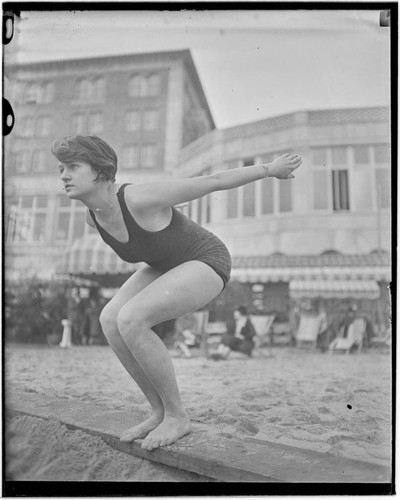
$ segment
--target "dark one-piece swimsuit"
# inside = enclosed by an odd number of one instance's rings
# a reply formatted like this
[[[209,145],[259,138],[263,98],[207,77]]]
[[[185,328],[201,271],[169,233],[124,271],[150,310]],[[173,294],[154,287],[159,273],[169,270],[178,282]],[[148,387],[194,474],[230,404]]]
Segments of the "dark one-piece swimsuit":
[[[130,184],[123,184],[117,192],[117,196],[129,237],[128,242],[124,243],[117,240],[107,232],[98,224],[94,213],[90,210],[91,216],[102,238],[117,254],[122,260],[132,263],[144,262],[158,270],[165,272],[187,261],[197,260],[205,263],[211,267],[222,279],[225,287],[230,277],[231,265],[231,259],[228,250],[222,241],[213,234],[184,215],[172,206],[172,217],[169,225],[160,231],[148,231],[139,226],[131,214],[125,202],[124,193],[125,187]]]

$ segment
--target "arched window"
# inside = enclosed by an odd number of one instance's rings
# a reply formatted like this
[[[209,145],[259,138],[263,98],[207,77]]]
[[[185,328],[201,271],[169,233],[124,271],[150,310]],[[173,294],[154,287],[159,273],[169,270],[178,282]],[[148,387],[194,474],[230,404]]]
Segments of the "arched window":
[[[151,74],[147,79],[147,81],[148,95],[153,96],[159,95],[160,94],[161,86],[161,78],[159,74]]]
[[[128,95],[131,97],[139,97],[145,95],[145,87],[142,76],[136,75],[135,75],[130,78],[128,85]]]
[[[93,79],[94,94],[97,99],[102,99],[105,95],[105,79],[101,77],[100,77]]]
[[[86,93],[87,86],[87,82],[84,78],[81,78],[77,79],[75,84],[73,93],[73,97],[77,99],[81,99],[85,97]]]
[[[30,83],[28,83],[25,88],[24,95],[24,103],[37,103],[38,99],[39,90],[39,86],[34,82]]]
[[[40,88],[40,102],[43,103],[49,103],[53,102],[54,98],[54,84],[53,82],[47,81],[42,84]]]

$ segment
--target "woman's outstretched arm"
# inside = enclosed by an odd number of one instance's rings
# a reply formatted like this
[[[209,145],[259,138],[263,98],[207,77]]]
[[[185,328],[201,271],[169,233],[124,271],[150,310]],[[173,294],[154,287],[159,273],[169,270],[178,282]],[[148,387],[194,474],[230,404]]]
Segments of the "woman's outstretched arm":
[[[231,189],[268,177],[275,177],[279,179],[289,179],[294,177],[292,172],[301,165],[301,158],[297,155],[284,154],[269,164],[264,164],[242,167],[230,170],[213,173],[205,176],[183,179],[175,179],[152,182],[130,186],[126,191],[126,198],[129,205],[136,210],[158,210],[202,197],[212,192]]]

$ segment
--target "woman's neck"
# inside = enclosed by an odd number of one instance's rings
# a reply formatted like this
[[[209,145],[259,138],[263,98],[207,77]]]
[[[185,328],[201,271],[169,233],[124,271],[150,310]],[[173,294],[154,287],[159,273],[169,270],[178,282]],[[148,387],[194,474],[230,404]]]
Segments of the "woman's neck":
[[[107,213],[111,213],[118,204],[116,193],[117,193],[116,185],[108,183],[104,185],[99,186],[99,189],[94,193],[92,193],[83,199],[81,200],[89,209],[98,214],[106,215]]]

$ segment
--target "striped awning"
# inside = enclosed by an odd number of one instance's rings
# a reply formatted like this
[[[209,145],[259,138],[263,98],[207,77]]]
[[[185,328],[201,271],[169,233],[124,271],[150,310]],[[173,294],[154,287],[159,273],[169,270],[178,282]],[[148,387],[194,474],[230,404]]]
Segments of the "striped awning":
[[[368,280],[294,280],[289,283],[289,295],[293,298],[314,298],[318,297],[325,298],[330,298],[377,299],[380,295],[380,290],[376,281]]]
[[[390,256],[386,252],[374,253],[363,255],[347,255],[336,253],[332,255],[328,254],[314,255],[285,255],[281,254],[246,256],[233,256],[232,278],[240,282],[254,283],[259,282],[263,283],[270,282],[287,282],[301,280],[350,280],[354,281],[363,280],[382,281],[391,282],[391,274]]]
[[[386,267],[324,267],[320,268],[316,267],[289,267],[263,268],[233,268],[231,274],[232,278],[240,282],[256,283],[277,282],[288,282],[294,280],[315,280],[320,279],[345,280],[349,279],[354,280],[363,280],[390,281],[390,270]]]
[[[133,272],[138,268],[138,264],[128,263],[120,259],[110,247],[106,245],[98,234],[92,234],[75,240],[71,246],[67,248],[62,260],[57,267],[57,273],[90,275],[119,274]]]

